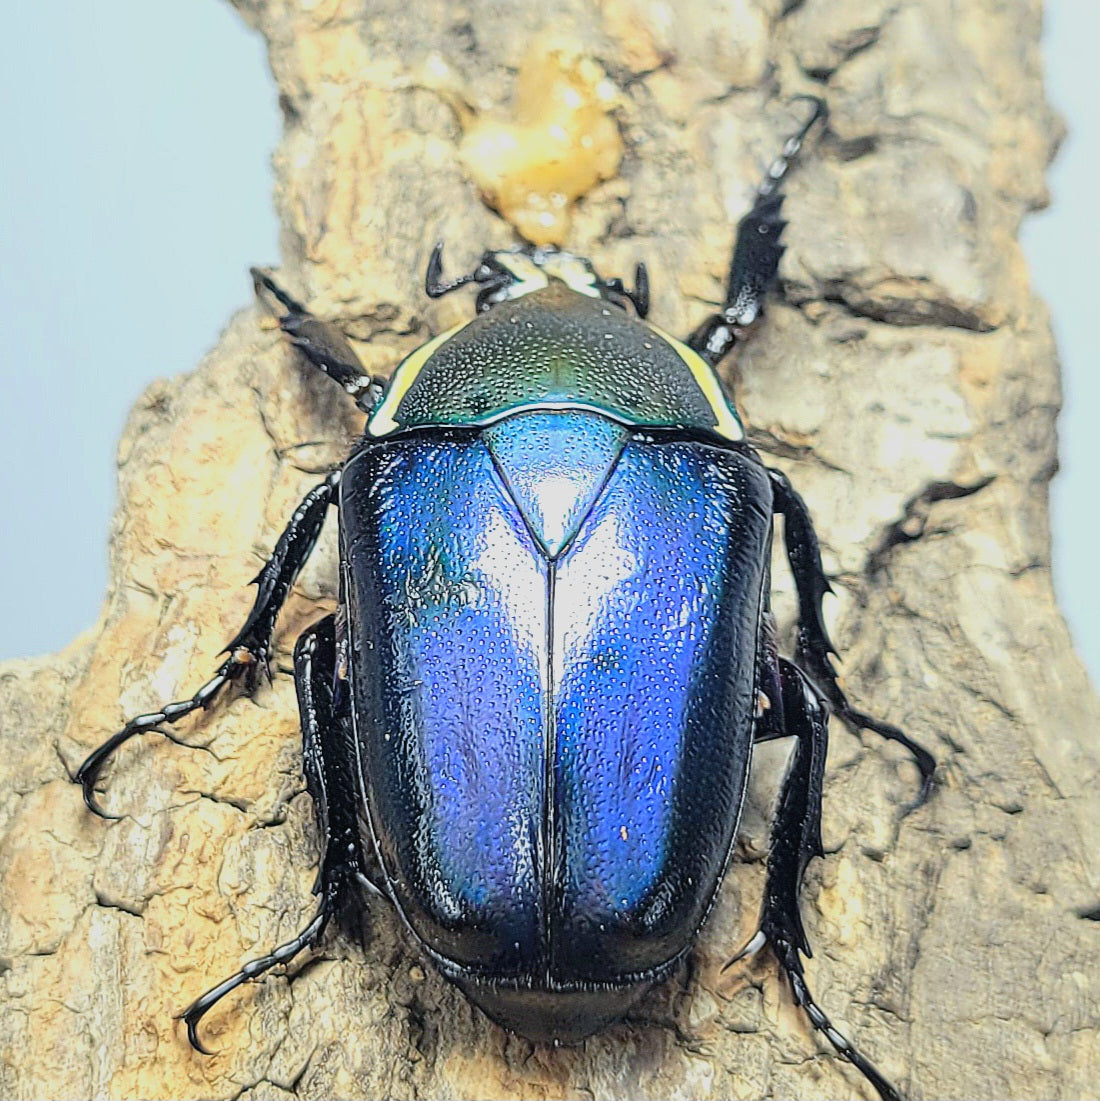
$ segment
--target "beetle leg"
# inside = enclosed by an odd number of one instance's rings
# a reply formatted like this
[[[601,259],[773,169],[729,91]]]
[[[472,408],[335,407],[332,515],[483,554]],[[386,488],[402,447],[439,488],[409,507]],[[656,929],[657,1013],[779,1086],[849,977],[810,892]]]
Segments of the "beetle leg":
[[[743,336],[745,331],[760,315],[765,297],[777,278],[779,263],[785,249],[780,240],[785,223],[780,216],[783,197],[779,189],[812,127],[827,114],[825,101],[812,97],[800,97],[810,99],[814,106],[809,118],[798,131],[786,141],[780,155],[772,164],[758,189],[753,207],[739,222],[729,274],[724,305],[720,311],[710,316],[688,339],[688,345],[712,366],[716,366]]]
[[[311,552],[320,533],[328,506],[334,499],[342,472],[336,471],[308,493],[294,513],[269,559],[254,580],[258,590],[253,607],[243,627],[222,652],[229,655],[213,676],[188,699],[165,704],[160,710],[134,717],[120,730],[90,754],[79,767],[73,779],[82,785],[84,801],[89,810],[103,818],[118,818],[106,813],[97,803],[95,787],[102,769],[115,750],[132,737],[156,730],[178,744],[185,744],[161,726],[175,723],[196,710],[209,708],[224,686],[243,679],[247,691],[253,691],[262,671],[266,670],[274,624],[297,575]]]
[[[324,893],[329,882],[353,879],[370,893],[390,897],[370,877],[360,844],[357,772],[351,714],[351,696],[337,642],[336,615],[328,615],[302,634],[295,647],[295,677],[303,739],[303,768],[309,792],[313,800],[318,830],[324,841],[324,852],[314,893]]]
[[[796,584],[799,605],[798,636],[796,659],[824,694],[834,712],[852,729],[868,729],[887,739],[899,742],[911,753],[921,774],[921,787],[913,807],[921,805],[931,792],[936,764],[935,757],[895,725],[869,715],[853,707],[840,687],[830,657],[836,654],[824,624],[822,605],[824,595],[832,590],[824,572],[819,545],[809,512],[803,500],[782,472],[769,468],[775,503],[775,511],[783,515],[787,555]]]
[[[317,318],[286,292],[265,272],[257,268],[250,269],[257,295],[277,318],[281,329],[291,344],[303,354],[310,364],[319,369],[343,388],[365,412],[370,412],[375,398],[382,390],[381,383],[368,374],[343,333],[335,326]],[[281,308],[272,308],[271,299]]]
[[[358,830],[354,793],[357,789],[351,750],[351,719],[348,707],[350,699],[337,677],[334,615],[329,615],[303,633],[294,650],[295,677],[304,742],[304,769],[324,847],[314,893],[320,897],[317,913],[299,934],[271,952],[252,961],[194,1001],[178,1016],[185,1022],[190,1044],[204,1054],[213,1054],[201,1044],[197,1028],[203,1016],[229,992],[316,945],[330,921],[343,906],[354,883],[374,887],[366,877]]]
[[[782,679],[775,618],[770,608],[770,564],[764,590],[766,605],[761,618],[760,645],[758,650],[757,697],[755,713],[754,741],[758,743],[788,736],[784,715]],[[767,562],[770,562],[770,538]]]
[[[786,733],[797,737],[795,751],[784,780],[770,842],[764,898],[759,931],[723,970],[767,945],[775,955],[790,984],[796,1003],[805,1011],[815,1029],[823,1033],[838,1053],[861,1071],[884,1101],[901,1101],[900,1095],[872,1064],[834,1027],[807,987],[801,956],[813,956],[800,915],[799,903],[804,872],[811,858],[824,855],[821,836],[822,792],[828,741],[828,706],[808,677],[795,664],[780,658]]]

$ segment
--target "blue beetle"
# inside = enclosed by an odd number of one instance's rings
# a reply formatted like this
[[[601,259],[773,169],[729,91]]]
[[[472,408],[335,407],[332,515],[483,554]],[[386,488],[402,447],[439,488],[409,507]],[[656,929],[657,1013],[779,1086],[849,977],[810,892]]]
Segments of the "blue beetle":
[[[317,915],[298,936],[211,989],[181,1014],[197,1049],[199,1019],[226,993],[315,944],[334,914],[368,894],[389,900],[433,964],[498,1024],[536,1041],[576,1042],[619,1018],[688,954],[730,859],[754,743],[787,735],[797,739],[773,829],[760,930],[743,952],[769,945],[811,1021],[888,1101],[899,1093],[831,1023],[807,990],[801,957],[810,951],[799,913],[800,884],[809,859],[822,854],[820,824],[828,713],[905,744],[914,755],[929,791],[934,760],[899,729],[852,708],[837,684],[820,606],[828,587],[808,510],[782,474],[761,462],[713,370],[758,315],[781,256],[780,184],[824,105],[816,101],[811,118],[787,143],[739,226],[725,305],[683,344],[646,321],[649,279],[640,265],[631,291],[564,250],[526,247],[487,253],[473,273],[444,282],[440,245],[429,260],[425,290],[433,297],[476,284],[477,316],[426,343],[403,361],[387,384],[368,376],[340,331],[314,317],[263,271],[253,271],[256,288],[304,359],[342,385],[368,416],[365,433],[344,465],[305,496],[261,572],[254,607],[216,674],[191,697],[134,719],[87,758],[75,775],[93,812],[101,767],[122,742],[206,707],[233,681],[252,688],[267,659],[276,617],[333,504],[340,515],[340,605],[297,640],[294,665],[304,740],[304,769],[324,844]],[[800,602],[796,660],[779,656],[769,604],[769,560],[775,515],[781,515]]]

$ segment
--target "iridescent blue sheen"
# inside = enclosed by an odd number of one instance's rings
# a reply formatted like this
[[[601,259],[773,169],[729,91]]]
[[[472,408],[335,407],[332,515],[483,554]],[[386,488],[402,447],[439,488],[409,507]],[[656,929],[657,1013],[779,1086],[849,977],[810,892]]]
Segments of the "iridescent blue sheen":
[[[625,427],[591,413],[534,411],[515,415],[485,430],[484,437],[510,493],[544,552],[550,557],[557,557],[571,540],[599,494],[623,447],[627,434]]]
[[[509,976],[558,990],[596,983],[639,984],[687,950],[717,886],[737,822],[750,748],[756,685],[754,663],[770,518],[770,489],[760,463],[729,447],[627,433],[605,417],[575,412],[522,414],[510,431],[496,431],[492,449],[483,430],[437,430],[369,445],[347,465],[341,489],[346,597],[356,649],[350,659],[359,762],[376,848],[405,920],[432,951],[461,970],[459,978],[501,1020],[510,1012],[498,984]],[[466,980],[492,974],[496,992],[479,992]],[[569,484],[557,495],[539,488],[551,476]],[[560,467],[541,461],[551,443]],[[608,993],[604,1007],[621,1006],[622,995]]]
[[[346,467],[342,491],[356,506],[342,511],[347,600],[361,653],[353,655],[352,675],[360,765],[378,848],[404,917],[427,944],[450,959],[506,973],[522,971],[539,952],[542,909],[539,869],[543,812],[547,569],[513,503],[507,496],[484,443],[472,438],[455,442],[398,442],[362,453]]]
[[[554,873],[558,893],[550,936],[555,973],[565,978],[610,981],[665,964],[688,946],[721,875],[739,813],[752,741],[737,734],[751,727],[755,690],[754,654],[770,520],[763,471],[743,456],[697,443],[629,443],[597,504],[559,564],[553,583],[552,640],[556,747]]]

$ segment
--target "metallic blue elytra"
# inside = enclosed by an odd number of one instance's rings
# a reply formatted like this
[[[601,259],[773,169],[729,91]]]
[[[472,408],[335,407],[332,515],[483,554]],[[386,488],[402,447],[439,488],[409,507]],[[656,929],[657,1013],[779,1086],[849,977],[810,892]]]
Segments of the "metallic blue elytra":
[[[396,903],[415,934],[443,958],[462,966],[478,966],[499,974],[519,974],[538,951],[542,902],[541,873],[545,723],[548,569],[498,475],[485,442],[466,433],[465,438],[396,440],[365,449],[346,466],[340,493],[355,504],[343,514],[344,589],[354,646],[350,668],[358,755],[374,839]]]
[[[761,465],[742,454],[695,442],[634,440],[626,446],[619,464],[571,548],[559,562],[550,592],[553,683],[553,786],[546,794],[550,845],[547,874],[557,885],[556,907],[548,926],[550,975],[574,982],[616,982],[628,975],[664,972],[690,945],[726,863],[742,800],[750,745],[727,732],[751,727],[756,703],[755,655],[771,514],[770,486]]]
[[[417,938],[490,1014],[528,1035],[576,1039],[621,1013],[688,950],[726,864],[744,788],[751,743],[728,732],[752,727],[757,687],[755,653],[771,513],[771,487],[758,460],[714,443],[641,437],[596,414],[517,414],[500,424],[509,461],[499,464],[487,430],[447,430],[367,443],[346,467],[341,487],[345,599],[348,607],[356,742],[371,833],[395,902]],[[576,471],[581,494],[543,495],[541,520],[550,531],[577,530],[556,558],[537,539],[503,472],[533,484],[554,453],[559,481]],[[548,1022],[530,1004],[535,990],[554,995],[555,1016]],[[577,500],[589,505],[577,522]]]
[[[190,698],[133,718],[76,769],[88,808],[100,814],[96,784],[106,760],[125,742],[207,707],[234,681],[251,689],[268,660],[276,618],[321,530],[329,505],[340,511],[340,606],[302,633],[293,652],[305,775],[323,845],[316,915],[299,934],[201,995],[183,1014],[191,1043],[203,1052],[197,1024],[226,994],[317,944],[332,917],[373,897],[391,902],[423,953],[497,1023],[535,1041],[578,1041],[621,1017],[690,950],[729,862],[755,742],[789,736],[796,742],[773,825],[759,932],[748,950],[768,944],[812,1024],[889,1101],[901,1095],[830,1022],[807,988],[802,958],[810,952],[798,905],[806,864],[822,853],[820,825],[829,713],[907,746],[930,786],[934,759],[899,729],[852,708],[837,682],[820,603],[829,588],[809,514],[788,481],[753,451],[713,369],[757,317],[782,253],[779,184],[824,105],[817,102],[812,117],[784,147],[738,231],[725,302],[684,344],[648,323],[648,278],[640,266],[633,291],[567,252],[529,247],[486,253],[471,274],[444,283],[438,246],[429,262],[425,290],[434,297],[474,283],[478,315],[407,355],[389,381],[371,378],[340,331],[314,317],[265,273],[254,272],[256,287],[294,348],[356,399],[367,426],[347,461],[305,496],[262,569],[252,610],[216,674]],[[768,590],[772,521],[779,515],[798,596],[797,661],[779,655]]]

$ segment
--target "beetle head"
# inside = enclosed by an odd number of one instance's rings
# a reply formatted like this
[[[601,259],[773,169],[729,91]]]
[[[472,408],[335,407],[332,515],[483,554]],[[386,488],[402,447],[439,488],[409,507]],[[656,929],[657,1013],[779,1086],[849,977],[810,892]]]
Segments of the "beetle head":
[[[475,270],[450,282],[442,279],[442,243],[437,243],[430,256],[425,279],[425,291],[431,297],[439,297],[470,283],[480,286],[476,301],[477,312],[485,312],[497,303],[516,298],[547,286],[551,279],[559,281],[578,293],[605,300],[625,309],[628,302],[641,319],[647,315],[649,307],[649,287],[647,270],[644,264],[637,264],[634,289],[628,291],[620,278],[603,279],[587,259],[555,248],[527,245],[508,250],[486,252]]]

